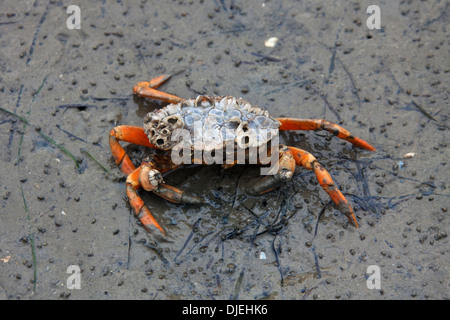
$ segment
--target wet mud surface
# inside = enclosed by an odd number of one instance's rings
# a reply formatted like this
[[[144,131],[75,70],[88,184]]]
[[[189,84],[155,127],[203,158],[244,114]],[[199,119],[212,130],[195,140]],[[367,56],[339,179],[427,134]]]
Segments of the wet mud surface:
[[[0,159],[0,299],[449,299],[449,218],[448,159],[449,75],[448,2],[380,1],[381,30],[369,30],[366,25],[368,2],[183,0],[179,1],[77,1],[81,11],[81,30],[66,28],[68,1],[3,1],[0,5],[0,137],[2,148]],[[281,142],[310,151],[326,168],[354,208],[361,228],[356,229],[332,206],[313,173],[298,167],[292,181],[258,198],[245,195],[239,187],[259,172],[259,168],[238,166],[225,170],[218,166],[191,167],[168,174],[165,181],[205,199],[205,205],[175,205],[146,192],[139,193],[168,234],[166,240],[147,233],[134,216],[126,199],[125,179],[113,161],[108,143],[108,132],[117,125],[142,125],[144,115],[166,103],[133,97],[131,89],[136,82],[171,73],[172,78],[160,89],[187,99],[202,94],[239,96],[267,110],[275,117],[323,118],[337,123],[376,147],[376,152],[360,150],[326,132],[282,132]],[[379,266],[382,289],[367,288],[368,266]],[[72,265],[80,268],[81,289],[69,289],[67,268]],[[142,147],[123,144],[136,165],[149,151]],[[265,47],[265,41],[273,36],[279,39],[274,47]]]

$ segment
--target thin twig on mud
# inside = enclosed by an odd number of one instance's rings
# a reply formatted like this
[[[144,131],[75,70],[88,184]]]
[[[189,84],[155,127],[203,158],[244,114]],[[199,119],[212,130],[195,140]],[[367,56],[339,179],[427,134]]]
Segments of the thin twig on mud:
[[[39,22],[34,35],[32,41],[26,63],[27,67],[28,66],[33,54],[36,41],[38,37],[39,32],[42,25],[45,21],[49,10],[50,2],[46,7],[42,16]]]
[[[177,258],[183,251],[186,247],[187,245],[190,241],[199,223],[201,222],[202,218],[199,218],[194,224],[192,229],[184,244],[180,250],[179,250],[174,259],[175,262],[177,262],[176,260]]]
[[[284,280],[283,273],[281,268],[281,264],[278,256],[278,252],[281,252],[281,244],[280,242],[277,249],[275,246],[275,242],[277,238],[278,234],[276,234],[273,239],[272,244],[272,249],[274,253],[276,262],[277,264],[277,268],[280,274],[281,280],[281,286],[284,286]]]
[[[238,279],[236,281],[233,295],[231,299],[232,300],[237,300],[239,295],[239,291],[241,286],[244,274],[245,268],[240,272]]]
[[[83,152],[84,152],[100,166],[106,173],[111,174],[111,171],[109,170],[100,162],[85,148],[83,148],[79,149]]]
[[[53,139],[46,135],[41,132],[41,128],[33,126],[34,128],[44,139],[52,144],[68,155],[74,162],[78,170],[79,170],[79,165],[77,160],[75,157],[69,150],[55,142]],[[15,117],[24,123],[24,129],[28,126],[32,126],[27,119],[1,107],[0,106],[0,111],[2,111],[11,115]],[[19,157],[18,162],[20,160],[21,150],[22,145],[23,141],[23,133],[19,144],[18,159]],[[29,111],[27,115],[30,113]]]
[[[76,103],[78,104],[66,104],[57,106],[57,108],[66,109],[72,108],[76,108],[80,110],[80,111],[84,110],[88,108],[93,108],[97,109],[97,106],[95,105],[86,104],[80,103]]]
[[[436,122],[438,122],[435,118],[430,115],[432,114],[430,114],[422,107],[413,100],[412,99],[412,104],[423,114],[427,117],[427,118]]]

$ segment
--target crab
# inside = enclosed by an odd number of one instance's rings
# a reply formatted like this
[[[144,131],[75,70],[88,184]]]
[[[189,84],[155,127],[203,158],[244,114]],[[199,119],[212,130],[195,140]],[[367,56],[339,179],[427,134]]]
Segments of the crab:
[[[357,147],[372,151],[376,150],[369,143],[351,134],[347,130],[332,122],[318,119],[272,118],[267,111],[252,105],[243,99],[229,96],[199,96],[194,99],[184,99],[156,89],[169,79],[170,75],[162,75],[151,80],[137,83],[132,92],[139,97],[161,100],[170,104],[146,115],[143,127],[124,125],[117,126],[110,131],[109,140],[111,151],[116,164],[126,176],[126,191],[130,205],[135,214],[147,231],[165,234],[164,230],[154,217],[137,192],[140,187],[174,203],[202,204],[201,199],[164,182],[162,174],[176,169],[183,165],[167,154],[176,150],[178,139],[170,139],[178,129],[194,135],[194,141],[189,141],[187,149],[183,149],[183,159],[189,159],[198,164],[212,164],[206,157],[200,158],[195,151],[209,151],[231,145],[231,149],[226,149],[228,155],[254,147],[268,146],[278,131],[299,130],[325,130]],[[335,184],[330,175],[312,154],[307,151],[295,147],[276,144],[270,144],[268,154],[277,154],[275,172],[252,180],[244,186],[244,192],[255,195],[260,195],[273,190],[283,183],[291,179],[297,165],[314,172],[320,185],[329,196],[339,211],[345,215],[351,224],[358,228],[358,223],[351,205]],[[121,141],[139,145],[167,152],[153,154],[143,160],[140,166],[136,168],[120,143]],[[236,161],[224,163],[224,169],[243,162]],[[264,165],[258,160],[258,165]]]

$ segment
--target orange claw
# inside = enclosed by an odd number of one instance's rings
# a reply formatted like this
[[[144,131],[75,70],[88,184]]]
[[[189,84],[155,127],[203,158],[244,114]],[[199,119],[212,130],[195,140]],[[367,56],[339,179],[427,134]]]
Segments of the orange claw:
[[[317,160],[313,155],[306,151],[293,147],[288,147],[291,151],[297,165],[304,167],[309,170],[313,170],[317,177],[319,183],[322,187],[328,194],[339,210],[340,211],[347,216],[348,220],[356,226],[356,228],[359,228],[354,212],[351,206],[347,200],[341,192],[335,185],[330,175]]]
[[[126,190],[129,202],[134,211],[136,216],[141,222],[146,229],[150,232],[156,227],[164,236],[165,233],[161,226],[160,226],[147,207],[142,199],[137,195],[136,190],[141,186],[139,182],[139,178],[141,167],[139,167],[129,174],[126,181]]]
[[[356,146],[368,150],[373,151],[376,149],[370,145],[370,144],[363,140],[350,134],[347,130],[336,124],[325,120],[315,119],[306,119],[284,118],[278,118],[277,120],[281,122],[279,130],[283,131],[292,130],[313,130],[317,131],[321,130],[325,130],[340,138],[349,142]]]

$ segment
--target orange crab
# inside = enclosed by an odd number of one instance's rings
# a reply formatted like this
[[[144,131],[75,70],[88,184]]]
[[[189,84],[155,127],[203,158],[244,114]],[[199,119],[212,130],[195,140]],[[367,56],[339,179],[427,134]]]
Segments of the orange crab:
[[[347,130],[329,121],[314,119],[271,118],[268,112],[243,100],[228,96],[211,97],[207,96],[200,96],[195,99],[185,99],[156,90],[162,84],[171,77],[163,75],[146,82],[139,82],[132,90],[137,96],[161,100],[170,103],[163,108],[147,114],[143,127],[123,125],[116,127],[110,131],[109,140],[112,154],[121,171],[127,175],[126,190],[129,202],[137,217],[148,231],[160,231],[164,236],[164,230],[155,219],[136,191],[141,187],[156,194],[172,202],[197,204],[203,202],[198,198],[188,194],[175,187],[165,184],[162,177],[163,173],[178,168],[180,164],[174,162],[172,156],[155,154],[145,159],[139,167],[135,168],[119,141],[123,141],[169,152],[173,150],[175,141],[170,138],[176,129],[184,129],[192,133],[206,127],[210,129],[206,135],[201,130],[201,144],[198,140],[192,142],[189,157],[195,163],[212,164],[195,156],[194,146],[203,150],[215,148],[231,142],[236,148],[230,150],[237,151],[237,143],[244,149],[254,146],[267,145],[271,137],[280,130],[325,130],[340,138],[366,150],[376,150],[370,144],[361,139],[350,134]],[[301,149],[277,144],[268,153],[277,151],[278,159],[276,172],[258,179],[245,187],[246,192],[257,195],[273,190],[281,183],[292,178],[296,165],[314,171],[320,184],[340,211],[358,228],[356,217],[350,204],[334,183],[330,175],[311,153]],[[272,133],[269,138],[250,141],[249,134],[260,137],[262,131]],[[227,163],[224,167],[229,167],[239,162],[235,161],[231,164]]]

